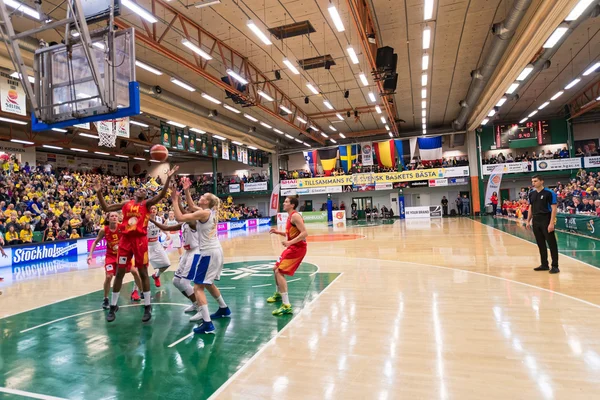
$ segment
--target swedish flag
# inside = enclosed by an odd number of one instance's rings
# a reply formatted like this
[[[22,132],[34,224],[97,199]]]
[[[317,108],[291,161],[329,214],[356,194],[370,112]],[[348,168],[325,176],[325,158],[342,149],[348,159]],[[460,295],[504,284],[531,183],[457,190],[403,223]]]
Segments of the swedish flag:
[[[339,147],[339,156],[343,170],[347,173],[352,167],[354,163],[357,158],[358,150],[358,145],[344,145]]]

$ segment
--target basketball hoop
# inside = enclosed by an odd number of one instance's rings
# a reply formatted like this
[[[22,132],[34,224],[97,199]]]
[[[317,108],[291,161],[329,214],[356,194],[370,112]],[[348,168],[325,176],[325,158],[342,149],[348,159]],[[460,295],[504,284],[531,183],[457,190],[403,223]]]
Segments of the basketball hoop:
[[[352,174],[351,179],[352,184],[354,188],[361,187],[375,187],[376,181],[375,174],[371,172],[367,173],[360,173]]]
[[[116,147],[116,141],[117,137],[116,130],[112,129],[108,130],[98,129],[99,142],[99,146],[107,147],[112,148]],[[108,120],[111,124],[115,124],[115,120]]]

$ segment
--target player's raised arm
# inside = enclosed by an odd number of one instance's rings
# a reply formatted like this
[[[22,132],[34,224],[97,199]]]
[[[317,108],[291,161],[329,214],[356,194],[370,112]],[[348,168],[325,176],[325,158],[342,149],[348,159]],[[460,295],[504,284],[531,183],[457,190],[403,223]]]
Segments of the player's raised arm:
[[[100,229],[98,234],[91,247],[88,255],[87,260],[88,265],[91,264],[92,256],[98,243],[104,238],[105,234],[104,229]]]
[[[170,231],[180,231],[183,224],[181,223],[180,223],[176,225],[171,225],[171,226],[160,223],[151,218],[149,220],[160,229],[165,232]]]
[[[146,205],[149,209],[152,205],[155,205],[166,196],[169,188],[172,177],[179,168],[179,166],[174,166],[167,174],[167,178],[165,183],[163,187],[159,193],[151,199],[147,200]]]
[[[100,206],[104,212],[120,211],[122,208],[126,203],[118,203],[110,205],[107,204],[104,198],[104,190],[101,184],[102,183],[97,183],[94,188],[96,191],[97,196],[99,200]]]
[[[189,189],[191,185],[191,181],[186,177],[183,181],[183,187],[186,198],[186,201],[188,205],[188,210],[192,211],[190,212],[194,212],[201,209],[195,205]]]
[[[202,209],[192,212],[194,213],[183,214],[179,202],[180,198],[180,194],[174,189],[171,196],[172,197],[173,209],[175,215],[175,219],[180,222],[190,222],[199,221],[203,222],[207,221],[210,217],[212,211]]]

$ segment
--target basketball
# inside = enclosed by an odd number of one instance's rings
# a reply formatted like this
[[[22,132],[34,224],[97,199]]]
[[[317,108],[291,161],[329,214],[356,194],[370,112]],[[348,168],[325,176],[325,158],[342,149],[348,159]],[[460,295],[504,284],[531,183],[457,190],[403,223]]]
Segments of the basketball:
[[[157,161],[162,162],[166,161],[168,157],[169,153],[166,147],[162,145],[158,144],[155,145],[151,147],[150,154],[151,158]]]

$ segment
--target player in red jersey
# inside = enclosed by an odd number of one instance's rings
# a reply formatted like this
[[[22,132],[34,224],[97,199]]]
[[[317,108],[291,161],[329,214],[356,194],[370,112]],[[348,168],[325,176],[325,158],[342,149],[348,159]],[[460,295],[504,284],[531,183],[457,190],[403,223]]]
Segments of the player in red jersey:
[[[277,316],[293,313],[288,294],[287,286],[287,282],[284,275],[293,276],[300,265],[307,252],[307,247],[306,238],[308,235],[302,216],[296,211],[299,203],[298,196],[287,196],[283,204],[284,211],[288,212],[288,216],[285,232],[278,231],[274,228],[270,229],[270,233],[285,236],[287,240],[282,243],[286,248],[276,262],[274,269],[276,285],[278,290],[272,296],[267,299],[267,302],[272,303],[282,300],[282,306],[271,313]]]
[[[147,230],[150,214],[150,208],[166,196],[172,176],[178,170],[177,166],[167,172],[167,179],[160,193],[147,200],[147,190],[142,187],[136,190],[133,200],[126,202],[110,205],[106,204],[101,184],[96,185],[96,189],[101,208],[106,212],[122,210],[123,222],[119,225],[122,235],[118,245],[117,258],[117,271],[113,286],[109,312],[106,317],[108,322],[114,321],[118,310],[118,300],[125,273],[130,271],[132,256],[135,261],[135,267],[139,269],[144,297],[144,311],[142,322],[150,321],[152,308],[150,302],[150,283],[147,269],[148,265],[148,247]]]
[[[88,266],[92,261],[92,256],[98,244],[102,239],[106,239],[106,252],[104,265],[106,274],[104,284],[104,298],[102,306],[105,309],[109,309],[109,301],[108,296],[112,280],[116,274],[117,266],[117,252],[119,241],[121,236],[118,224],[119,218],[118,214],[115,212],[110,212],[107,217],[104,228],[100,230],[90,249],[87,259]],[[137,268],[132,267],[131,272],[137,285],[141,285],[140,277]]]

